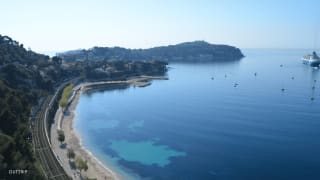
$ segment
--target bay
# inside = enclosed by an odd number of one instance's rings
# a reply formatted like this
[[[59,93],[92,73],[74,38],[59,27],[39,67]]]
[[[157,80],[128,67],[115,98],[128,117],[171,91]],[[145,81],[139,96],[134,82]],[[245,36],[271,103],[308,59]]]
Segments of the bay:
[[[151,86],[140,88],[131,87],[127,89],[82,94],[76,110],[77,116],[75,127],[82,139],[84,146],[115,171],[128,179],[244,179],[249,180],[262,179],[320,179],[320,130],[320,115],[319,111],[320,95],[319,71],[301,63],[301,56],[310,52],[310,50],[298,49],[246,49],[242,51],[246,57],[238,61],[221,63],[207,63],[169,64],[170,68],[167,75],[170,80],[153,81]]]

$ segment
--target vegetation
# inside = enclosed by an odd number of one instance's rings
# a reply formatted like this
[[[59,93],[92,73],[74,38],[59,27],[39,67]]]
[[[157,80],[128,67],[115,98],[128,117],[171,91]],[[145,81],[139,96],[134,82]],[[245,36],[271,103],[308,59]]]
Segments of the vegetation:
[[[64,131],[60,130],[59,129],[57,135],[58,133],[58,139],[61,144],[65,141],[65,136]]]
[[[43,79],[39,71],[39,70],[48,63],[49,58],[46,56],[37,54],[31,51],[25,50],[22,45],[8,37],[0,35],[0,118],[0,177],[4,179],[42,179],[44,178],[36,161],[32,148],[31,140],[32,140],[31,132],[29,128],[29,120],[32,104],[35,104],[40,96],[44,96],[52,85],[49,76]],[[22,173],[10,173],[10,170],[27,170]],[[33,66],[37,63],[37,67]]]
[[[82,159],[81,157],[77,157],[76,160],[76,166],[77,168],[80,172],[81,175],[82,170],[87,171],[88,169],[87,161]]]
[[[240,49],[231,46],[223,45],[216,45],[210,44],[204,41],[196,41],[192,42],[188,42],[175,45],[157,47],[153,48],[145,49],[127,49],[119,47],[95,47],[91,49],[87,50],[81,50],[71,51],[59,54],[60,57],[65,60],[75,60],[84,61],[89,60],[100,61],[104,60],[115,61],[123,61],[127,60],[134,61],[151,61],[158,60],[170,62],[189,62],[191,61],[196,62],[209,61],[207,62],[216,61],[227,61],[238,60],[244,57],[240,50]]]
[[[62,107],[66,107],[68,103],[68,100],[70,96],[72,89],[74,86],[73,84],[70,84],[64,88],[61,98],[59,102],[59,105]]]
[[[142,75],[159,75],[161,76],[165,74],[167,70],[166,66],[167,64],[166,62],[156,61],[145,62],[135,61],[97,61],[88,66],[88,70],[87,70],[85,75],[86,79],[92,80],[105,79],[103,80],[110,79],[108,80],[115,79],[125,79],[128,77]]]
[[[58,57],[51,58],[47,56],[36,53],[30,50],[26,50],[23,46],[9,37],[0,35],[0,179],[20,179],[31,180],[45,179],[42,173],[39,162],[37,162],[32,146],[32,135],[31,131],[33,122],[36,114],[39,110],[40,105],[48,94],[52,94],[61,83],[68,79],[79,77],[83,80],[114,79],[124,79],[129,76],[138,75],[163,75],[166,71],[166,63],[157,61],[143,62],[121,61],[122,62],[110,61],[88,62],[74,61],[68,62]],[[61,100],[60,105],[66,105],[67,99],[73,86],[72,84],[65,88]],[[22,174],[10,174],[10,170],[27,170]],[[88,169],[86,163],[80,163],[80,171]],[[65,138],[63,132],[59,136],[59,141],[63,142]],[[48,118],[53,118],[50,114]]]

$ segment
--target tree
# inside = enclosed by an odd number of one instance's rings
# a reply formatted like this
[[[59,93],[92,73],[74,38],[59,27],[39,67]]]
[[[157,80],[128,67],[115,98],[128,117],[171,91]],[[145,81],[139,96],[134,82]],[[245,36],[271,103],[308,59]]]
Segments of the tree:
[[[76,162],[76,168],[79,169],[81,175],[82,170],[87,171],[88,169],[87,161],[82,159],[81,157],[77,157]]]
[[[75,153],[73,149],[68,149],[67,156],[70,162],[70,159],[74,159],[75,157]]]
[[[61,84],[62,78],[71,78],[78,75],[82,70],[82,65],[73,71],[73,66],[66,68],[49,61],[49,57],[29,51],[17,42],[6,36],[0,36],[0,122],[0,179],[11,179],[40,180],[45,179],[44,174],[38,161],[38,154],[33,152],[32,145],[28,139],[31,137],[30,132],[30,117],[37,117],[38,114],[31,112],[31,107],[36,106],[41,98],[46,98],[48,94],[54,90],[53,85]],[[10,169],[27,170],[26,174],[15,175],[8,173]],[[55,59],[55,63],[61,63],[61,59]]]
[[[64,88],[61,98],[59,102],[59,105],[64,108],[68,105],[68,100],[71,94],[72,88],[75,86],[72,84],[70,84]]]
[[[52,56],[52,62],[56,65],[61,65],[62,63],[62,59],[59,57],[58,56],[54,56],[53,58]]]
[[[58,130],[58,140],[59,140],[61,144],[65,141],[65,135],[63,131],[62,130]]]

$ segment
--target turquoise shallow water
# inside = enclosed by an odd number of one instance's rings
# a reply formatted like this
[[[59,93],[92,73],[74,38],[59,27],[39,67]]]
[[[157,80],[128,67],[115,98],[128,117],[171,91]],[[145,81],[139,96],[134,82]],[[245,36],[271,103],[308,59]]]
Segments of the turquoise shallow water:
[[[130,142],[129,142],[125,140],[119,140],[121,141],[117,141],[111,142],[110,148],[117,153],[120,157],[121,158],[127,161],[134,162],[138,162],[144,165],[155,165],[160,167],[164,167],[169,164],[170,164],[170,157],[176,157],[183,156],[187,155],[183,152],[179,152],[175,151],[164,145],[158,145],[153,141]]]
[[[319,169],[320,165],[320,120],[319,106],[320,98],[320,86],[319,71],[302,64],[300,60],[302,55],[311,52],[307,50],[283,50],[262,49],[258,50],[243,50],[246,57],[239,61],[224,63],[186,64],[170,64],[168,75],[169,81],[154,81],[152,85],[144,88],[137,88],[131,87],[127,89],[83,94],[77,107],[77,119],[75,123],[75,128],[80,134],[85,146],[101,160],[111,166],[117,172],[124,175],[128,179],[244,179],[320,179]]]

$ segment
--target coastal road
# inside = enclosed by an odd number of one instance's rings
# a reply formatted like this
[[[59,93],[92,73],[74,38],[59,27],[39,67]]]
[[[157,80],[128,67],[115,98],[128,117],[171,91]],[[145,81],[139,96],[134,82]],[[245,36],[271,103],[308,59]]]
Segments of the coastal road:
[[[69,83],[69,81],[60,85],[59,87],[54,95],[49,95],[42,104],[40,109],[36,116],[33,129],[32,131],[33,135],[33,144],[36,157],[40,163],[42,169],[46,179],[55,180],[69,180],[71,179],[66,173],[64,169],[57,158],[51,147],[50,140],[49,141],[47,126],[48,128],[48,117],[49,111],[54,101],[57,97],[58,93],[65,85]]]

